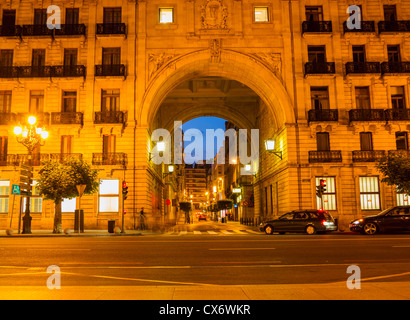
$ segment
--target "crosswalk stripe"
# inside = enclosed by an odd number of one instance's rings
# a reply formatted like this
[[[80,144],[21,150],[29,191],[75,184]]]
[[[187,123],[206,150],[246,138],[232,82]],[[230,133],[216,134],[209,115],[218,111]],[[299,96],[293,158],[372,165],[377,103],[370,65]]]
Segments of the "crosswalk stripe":
[[[206,231],[210,234],[217,234],[217,232],[211,231]]]
[[[243,232],[239,230],[232,230],[235,232],[239,234],[246,234],[246,232]]]
[[[227,234],[233,234],[230,232],[225,230],[221,230],[222,233]]]
[[[181,232],[178,234],[183,235],[187,234],[187,231],[179,231]]]
[[[193,231],[194,234],[202,234],[202,232],[200,231]]]

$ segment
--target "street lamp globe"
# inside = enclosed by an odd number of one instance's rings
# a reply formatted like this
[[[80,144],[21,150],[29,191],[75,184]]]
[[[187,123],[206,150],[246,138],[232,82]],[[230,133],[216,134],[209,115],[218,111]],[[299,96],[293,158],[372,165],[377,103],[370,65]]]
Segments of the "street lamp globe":
[[[28,122],[30,125],[34,125],[35,124],[37,120],[36,121],[36,117],[32,116],[29,116],[28,118]]]
[[[22,134],[23,129],[19,126],[16,126],[14,129],[14,133],[15,135],[19,135]]]

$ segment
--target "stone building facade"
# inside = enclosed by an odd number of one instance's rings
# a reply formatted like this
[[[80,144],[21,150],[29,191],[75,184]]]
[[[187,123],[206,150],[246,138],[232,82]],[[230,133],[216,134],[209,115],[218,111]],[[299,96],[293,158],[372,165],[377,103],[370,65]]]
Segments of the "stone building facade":
[[[106,228],[107,219],[121,219],[121,181],[128,181],[129,191],[126,203],[125,229],[133,228],[133,216],[142,206],[150,214],[176,211],[164,208],[164,166],[155,165],[150,155],[155,144],[151,139],[152,132],[159,127],[173,132],[174,121],[184,122],[199,116],[219,116],[244,129],[259,129],[259,165],[253,178],[254,218],[260,219],[300,208],[314,208],[319,205],[314,191],[319,178],[326,178],[328,187],[324,206],[343,223],[361,214],[370,214],[397,203],[407,203],[407,198],[380,182],[381,178],[374,165],[375,160],[386,152],[407,152],[410,122],[410,2],[402,0],[355,0],[351,3],[343,0],[274,0],[270,1],[236,0],[72,0],[68,1],[0,0],[0,147],[0,228],[8,227],[13,216],[12,227],[16,227],[21,202],[10,193],[11,185],[19,183],[19,167],[24,161],[25,150],[13,136],[13,126],[30,113],[35,113],[51,134],[46,144],[37,151],[39,159],[62,158],[61,154],[76,154],[91,162],[98,170],[103,186],[98,194],[82,197],[86,228]],[[51,228],[55,205],[36,196],[32,200],[33,228]],[[361,7],[362,20],[361,29],[347,29],[348,5]],[[61,12],[61,29],[47,29],[47,7],[56,4]],[[73,207],[78,206],[78,199],[64,204],[63,227],[73,227]],[[265,151],[263,142],[274,138],[280,157]],[[176,198],[175,187],[167,191],[166,198]],[[35,175],[41,166],[35,166]]]

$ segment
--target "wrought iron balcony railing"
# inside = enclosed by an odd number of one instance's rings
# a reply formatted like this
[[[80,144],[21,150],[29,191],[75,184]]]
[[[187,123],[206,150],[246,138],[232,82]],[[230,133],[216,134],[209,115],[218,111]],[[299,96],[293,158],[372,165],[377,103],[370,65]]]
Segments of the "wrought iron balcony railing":
[[[76,124],[83,125],[83,113],[77,112],[52,112],[51,115],[51,124]]]
[[[55,29],[49,29],[47,26],[47,24],[37,24],[33,25],[23,25],[22,28],[22,35],[25,36],[52,36],[53,34],[53,30]]]
[[[94,122],[97,124],[108,123],[117,123],[124,124],[126,121],[126,113],[125,113],[121,111],[105,111],[101,112],[95,112],[95,118]]]
[[[127,155],[124,153],[93,153],[92,162],[93,165],[120,165],[125,166],[127,163]]]
[[[345,66],[346,70],[346,74],[355,73],[363,74],[364,73],[381,73],[381,67],[379,62],[364,62],[360,63],[354,62],[347,62]]]
[[[38,113],[31,114],[33,113],[18,113],[17,116],[17,122],[18,122],[22,125],[28,125],[28,123],[27,121],[29,116],[33,115],[35,116],[37,120],[36,125],[40,127],[43,126],[48,126],[50,121],[50,114],[46,112],[38,112]]]
[[[406,121],[410,120],[410,109],[388,109],[386,110],[385,111],[385,116],[387,121]]]
[[[386,119],[384,109],[353,109],[349,110],[349,120],[350,122],[355,121],[385,121]]]
[[[15,67],[18,68],[18,77],[20,78],[41,77],[52,77],[53,73],[53,67],[51,66],[25,66],[21,67]]]
[[[382,63],[381,64],[381,70],[382,74],[389,73],[410,73],[410,62],[384,62]]]
[[[95,76],[121,76],[125,77],[126,75],[126,70],[125,65],[121,64],[117,64],[119,65],[96,65],[95,68]]]
[[[338,121],[338,110],[336,109],[326,109],[318,110],[312,109],[308,111],[308,122],[313,122],[332,121]]]
[[[332,151],[309,151],[309,163],[316,163],[335,162],[342,162],[342,157],[341,150],[336,150]]]
[[[359,150],[357,151],[352,151],[352,158],[353,162],[374,162],[385,156],[386,152],[384,150],[380,150],[364,151]]]
[[[410,157],[410,150],[402,149],[398,149],[400,150],[389,150],[388,153],[389,155],[400,154],[404,155],[405,156]]]
[[[310,74],[334,74],[335,72],[335,63],[333,62],[307,62],[305,65],[305,75]]]
[[[98,35],[114,35],[112,34],[125,35],[126,33],[126,27],[125,23],[100,23],[102,24],[97,24],[96,33]]]
[[[360,24],[361,24],[359,29],[349,29],[347,25],[347,24],[346,20],[343,24],[343,27],[344,33],[355,32],[375,32],[376,30],[374,21],[361,21]]]
[[[0,125],[9,125],[16,124],[17,122],[17,115],[14,113],[4,112],[0,112]]]
[[[50,160],[55,161],[57,161],[61,163],[66,163],[68,160],[73,159],[82,159],[83,155],[79,153],[54,153],[50,154]]]
[[[0,36],[9,37],[20,37],[22,33],[22,27],[18,25],[4,25],[0,26]]]
[[[378,27],[379,33],[388,32],[410,32],[410,20],[404,20],[400,21],[379,21],[378,23]]]
[[[331,33],[332,31],[332,21],[303,21],[302,24],[302,34],[305,33]]]
[[[55,77],[86,77],[86,67],[83,65],[75,65],[67,66],[61,65],[63,66],[53,66],[53,71],[52,76]]]
[[[86,26],[83,24],[61,24],[61,28],[59,29],[53,29],[54,31],[54,35],[57,36],[77,36],[86,35]]]
[[[37,67],[29,66],[20,66],[0,67],[0,78],[20,78],[43,77],[86,77],[86,67],[82,65],[77,65],[75,66],[35,66]]]
[[[6,161],[1,165],[10,166],[15,166],[28,165],[29,161],[28,156],[28,154],[7,154],[7,158]],[[32,156],[31,164],[34,166],[40,166],[44,161],[48,161],[50,158],[50,154],[45,154],[33,153]]]

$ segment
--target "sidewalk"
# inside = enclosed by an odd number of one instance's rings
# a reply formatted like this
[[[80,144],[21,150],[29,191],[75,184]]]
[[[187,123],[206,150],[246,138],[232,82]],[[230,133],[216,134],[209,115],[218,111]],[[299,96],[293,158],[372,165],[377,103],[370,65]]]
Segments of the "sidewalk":
[[[0,237],[85,237],[90,236],[88,237],[95,236],[139,236],[143,233],[139,230],[125,230],[125,233],[110,233],[106,230],[86,230],[82,233],[72,231],[68,234],[62,233],[56,234],[51,230],[32,230],[32,234],[18,234],[18,230],[13,230],[13,235],[7,235],[5,230],[0,230]]]

